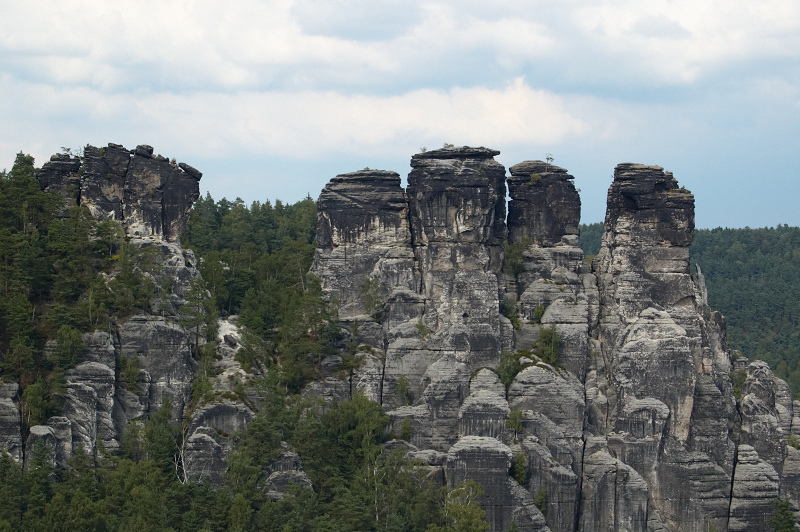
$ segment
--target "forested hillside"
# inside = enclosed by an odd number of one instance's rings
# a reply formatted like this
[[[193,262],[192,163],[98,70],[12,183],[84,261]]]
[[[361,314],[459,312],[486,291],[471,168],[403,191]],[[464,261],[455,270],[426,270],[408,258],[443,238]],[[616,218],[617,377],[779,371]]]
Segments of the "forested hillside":
[[[720,311],[726,317],[728,337],[731,347],[740,351],[751,360],[760,359],[766,361],[778,376],[786,380],[796,397],[800,392],[800,228],[783,225],[773,228],[745,229],[697,229],[691,249],[692,265],[699,265],[706,279],[710,307]],[[603,228],[601,223],[581,225],[581,246],[587,255],[593,255],[599,250]]]
[[[0,452],[0,530],[195,530],[336,531],[367,530],[400,531],[481,530],[487,527],[476,499],[482,489],[471,482],[448,492],[419,472],[401,449],[394,453],[384,446],[393,436],[386,432],[388,417],[381,406],[359,395],[323,409],[319,400],[295,395],[308,380],[318,376],[319,365],[337,337],[336,308],[322,300],[319,281],[307,275],[313,256],[316,205],[310,198],[291,205],[232,202],[205,197],[195,204],[183,244],[197,252],[203,277],[193,280],[188,303],[175,317],[188,329],[199,331],[196,372],[188,411],[207,400],[220,400],[209,380],[215,375],[216,315],[239,314],[246,333],[239,361],[255,374],[247,389],[237,387],[233,396],[258,401],[257,413],[245,431],[232,435],[234,446],[221,487],[187,481],[182,460],[188,421],[172,423],[170,402],[166,398],[157,414],[128,427],[117,454],[99,447],[96,459],[79,451],[66,468],[56,467],[45,444],[26,450],[25,465]],[[0,173],[0,367],[2,382],[19,389],[23,440],[34,427],[65,410],[65,373],[82,362],[82,332],[109,330],[134,314],[151,312],[170,288],[153,282],[160,263],[148,249],[129,246],[117,221],[95,221],[84,206],[64,210],[64,195],[41,191],[33,158],[20,153],[10,171]],[[265,468],[283,452],[287,443],[299,456],[314,490],[300,484],[288,487],[289,496],[268,497],[259,481]],[[120,381],[135,391],[140,384],[136,362],[120,367]]]

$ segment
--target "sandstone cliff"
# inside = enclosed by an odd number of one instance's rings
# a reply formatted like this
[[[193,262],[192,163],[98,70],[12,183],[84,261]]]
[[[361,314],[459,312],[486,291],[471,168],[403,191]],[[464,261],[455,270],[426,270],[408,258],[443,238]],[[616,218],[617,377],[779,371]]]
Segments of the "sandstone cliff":
[[[740,402],[733,397],[730,374],[734,368],[722,316],[708,308],[702,271],[689,272],[689,248],[694,232],[694,197],[661,167],[620,163],[610,188],[603,246],[591,265],[585,263],[577,239],[581,202],[567,170],[537,160],[511,166],[509,179],[494,157],[498,152],[483,148],[447,148],[415,155],[405,192],[394,172],[366,171],[338,176],[323,190],[318,206],[318,250],[312,270],[332,297],[339,298],[343,330],[357,331],[366,356],[348,388],[337,387],[335,380],[315,384],[314,391],[331,397],[360,389],[389,409],[395,435],[406,418],[411,421],[413,454],[438,469],[449,486],[471,477],[487,488],[481,501],[493,530],[504,531],[514,522],[520,530],[753,530],[765,528],[776,496],[789,497],[797,504],[797,450],[785,444],[785,436],[798,430],[788,388],[762,363],[749,364]],[[554,327],[559,343],[557,363],[542,358],[536,339]],[[518,359],[518,370],[504,385],[498,374],[505,351]],[[504,267],[504,239],[521,257]],[[524,459],[524,478],[514,478],[509,467]],[[511,194],[505,226],[505,181]]]
[[[117,144],[110,144],[104,148],[85,146],[83,158],[66,154],[53,155],[37,174],[42,190],[61,192],[64,197],[65,210],[75,204],[88,207],[95,219],[110,218],[120,221],[125,227],[127,235],[131,237],[154,237],[176,243],[185,230],[189,212],[193,203],[199,196],[199,182],[203,174],[185,163],[176,163],[158,154],[154,156],[152,147],[145,145],[138,146],[133,150],[128,150]]]
[[[329,296],[338,300],[341,336],[357,346],[355,370],[339,372],[343,356],[328,356],[321,364],[324,377],[306,386],[305,395],[344,400],[359,391],[382,404],[391,417],[390,431],[410,440],[401,444],[434,478],[451,487],[472,478],[485,488],[481,502],[493,531],[505,531],[514,523],[520,531],[765,530],[777,496],[800,504],[800,451],[786,443],[787,435],[800,435],[800,406],[765,364],[731,356],[722,315],[709,308],[702,270],[690,271],[689,248],[694,232],[694,196],[659,166],[618,164],[609,191],[603,246],[590,265],[578,246],[580,199],[568,170],[540,161],[524,161],[506,170],[494,158],[499,152],[484,148],[452,147],[414,155],[406,190],[396,172],[365,169],[333,178],[318,200],[317,248],[312,270]],[[0,444],[17,462],[27,459],[35,442],[46,442],[52,464],[64,465],[75,452],[116,451],[127,428],[143,421],[169,399],[174,421],[183,420],[182,460],[184,480],[221,483],[235,434],[254,418],[258,397],[240,393],[251,377],[234,358],[242,339],[235,316],[221,321],[213,393],[191,403],[198,342],[181,324],[180,310],[198,273],[194,255],[177,244],[198,191],[199,171],[154,155],[147,145],[130,151],[113,144],[103,149],[87,147],[83,161],[66,155],[54,156],[38,175],[42,188],[61,192],[65,210],[76,204],[88,207],[96,217],[120,220],[133,246],[154,249],[161,266],[150,281],[170,289],[153,297],[152,312],[135,315],[107,331],[84,334],[80,364],[68,371],[62,414],[32,428],[23,440],[17,385],[0,386]],[[290,482],[310,486],[299,456],[287,446],[263,472],[258,484],[272,500],[282,499]],[[734,396],[730,374],[738,369],[747,372],[739,400]],[[135,359],[139,375],[120,371]]]

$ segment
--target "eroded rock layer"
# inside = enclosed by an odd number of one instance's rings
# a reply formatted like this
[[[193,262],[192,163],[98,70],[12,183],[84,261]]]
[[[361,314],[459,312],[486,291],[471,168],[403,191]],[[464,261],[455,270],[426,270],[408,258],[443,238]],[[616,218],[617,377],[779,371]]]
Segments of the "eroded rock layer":
[[[154,155],[152,146],[140,145],[133,151],[116,144],[110,144],[104,148],[86,146],[83,159],[65,154],[56,154],[45,164],[37,175],[42,189],[60,192],[64,197],[64,213],[73,205],[87,206],[96,219],[110,218],[123,222],[129,237],[152,237],[177,242],[185,230],[191,206],[199,196],[199,181],[203,174],[185,163],[175,163],[160,155]]]
[[[312,384],[313,391],[333,398],[361,388],[389,410],[395,435],[404,423],[412,428],[412,452],[450,486],[471,478],[488,489],[481,501],[496,532],[515,524],[521,530],[761,530],[777,494],[797,502],[800,454],[785,444],[784,436],[798,429],[789,389],[762,363],[734,366],[721,315],[709,309],[702,271],[689,272],[689,251],[694,229],[694,197],[659,166],[619,164],[609,191],[603,247],[590,266],[578,246],[579,197],[568,171],[540,161],[527,161],[511,167],[508,225],[504,225],[504,170],[493,158],[498,152],[482,148],[447,148],[414,155],[406,192],[393,172],[366,171],[338,176],[325,188],[319,202],[318,249],[313,269],[331,295],[342,300],[343,326],[363,344],[363,364],[345,389],[333,379]],[[748,374],[739,402],[733,397],[730,372],[745,367]],[[554,363],[542,349],[556,332],[558,359]],[[517,368],[509,374],[508,360],[516,360]]]

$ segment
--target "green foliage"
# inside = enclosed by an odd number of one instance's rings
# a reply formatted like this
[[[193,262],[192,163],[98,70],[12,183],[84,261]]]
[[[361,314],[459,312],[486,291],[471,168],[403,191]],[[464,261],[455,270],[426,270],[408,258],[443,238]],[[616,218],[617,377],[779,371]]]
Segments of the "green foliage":
[[[249,527],[251,516],[253,512],[250,503],[241,493],[237,493],[234,497],[231,506],[228,519],[229,524],[228,529],[231,532],[245,532]]]
[[[399,437],[403,440],[410,442],[412,438],[413,434],[411,418],[405,417],[401,423],[401,427]]]
[[[80,332],[76,329],[68,325],[63,325],[58,330],[56,337],[56,350],[53,356],[53,361],[59,368],[68,369],[73,367],[79,362],[78,357],[81,352],[85,349],[86,345],[81,338]]]
[[[501,313],[508,318],[511,322],[515,330],[520,330],[522,325],[522,321],[519,315],[516,310],[516,303],[513,298],[509,297],[501,307]]]
[[[267,411],[262,410],[248,425],[247,430],[236,437],[237,443],[236,450],[230,454],[228,461],[227,483],[233,491],[245,495],[251,499],[256,497],[256,484],[264,466],[276,458],[279,453],[281,433],[275,422],[266,416]]]
[[[190,284],[190,289],[186,296],[187,303],[181,306],[180,311],[183,316],[182,324],[188,330],[192,331],[195,339],[195,352],[199,355],[199,345],[201,338],[207,342],[212,342],[216,339],[218,327],[217,323],[218,317],[216,303],[208,289],[206,282],[200,277],[195,277]]]
[[[44,424],[47,419],[52,416],[58,414],[58,408],[56,400],[51,394],[47,384],[41,377],[36,382],[26,387],[22,396],[22,420],[28,428],[40,424]]]
[[[516,441],[519,434],[521,434],[523,430],[522,421],[522,410],[513,410],[509,413],[509,417],[506,423],[506,427],[514,431],[514,440]]]
[[[786,444],[794,448],[800,450],[800,437],[794,434],[791,433],[786,436]]]
[[[728,339],[732,348],[742,351],[750,360],[759,359],[766,361],[779,377],[786,380],[796,397],[800,391],[800,294],[800,228],[780,225],[774,228],[696,230],[691,249],[692,263],[700,266],[706,281],[710,307],[721,312],[726,318]]]
[[[591,224],[580,224],[579,228],[580,230],[579,245],[582,249],[586,257],[593,256],[599,252],[602,243],[602,239],[604,232],[604,223],[593,223]]]
[[[245,295],[254,285],[257,291],[263,282],[273,279],[282,286],[305,285],[305,274],[312,263],[316,223],[316,204],[310,197],[289,206],[277,200],[274,206],[269,202],[253,202],[248,209],[238,197],[233,203],[225,199],[216,202],[208,195],[194,203],[183,246],[192,248],[202,260],[200,270],[216,303],[220,314],[239,313]]]
[[[381,321],[385,301],[379,280],[367,277],[364,280],[360,293],[365,312],[379,322]]]
[[[560,340],[555,325],[548,327],[541,327],[539,331],[539,335],[531,350],[521,350],[513,352],[503,351],[495,370],[501,382],[503,383],[507,390],[518,373],[522,370],[523,366],[519,359],[522,357],[535,361],[538,359],[548,364],[553,365],[557,365],[560,345]]]
[[[133,393],[137,394],[141,393],[141,389],[140,364],[137,356],[133,356],[129,357],[120,357],[119,362],[119,378],[120,382],[125,389]]]
[[[143,434],[145,443],[144,452],[147,459],[151,460],[166,473],[172,472],[175,468],[175,464],[177,460],[178,442],[181,428],[171,422],[172,414],[172,405],[168,398],[164,398],[158,411],[145,422]]]
[[[481,508],[478,501],[483,492],[483,488],[473,480],[468,480],[461,483],[446,494],[444,508],[444,526],[431,525],[427,528],[427,532],[475,532],[489,530],[490,526],[485,520],[485,513]]]
[[[525,235],[520,242],[509,244],[508,242],[504,242],[505,260],[503,267],[504,272],[509,275],[518,276],[524,269],[524,251],[534,243],[531,238]]]
[[[397,393],[400,400],[403,406],[407,406],[413,402],[413,395],[410,389],[410,383],[405,375],[401,375],[398,379],[397,384]]]
[[[538,340],[534,343],[533,352],[544,362],[552,365],[557,364],[558,360],[560,341],[555,325],[548,327],[540,328]]]
[[[743,369],[732,371],[730,375],[733,388],[733,394],[737,400],[741,400],[742,388],[747,378],[747,371]]]
[[[534,323],[539,324],[541,324],[541,321],[543,316],[545,312],[545,310],[544,306],[540,303],[535,307],[533,314],[533,319]]]
[[[431,331],[425,323],[420,319],[417,323],[416,326],[419,333],[423,340],[426,340],[427,338],[431,333]]]
[[[774,527],[776,532],[793,532],[795,529],[796,520],[791,502],[787,500],[779,499],[775,499],[775,510],[772,516],[767,521],[767,523]]]
[[[532,173],[530,176],[530,181],[525,184],[530,185],[535,185],[540,181],[542,177],[540,174],[536,173]]]
[[[516,352],[503,351],[497,366],[496,371],[502,383],[503,383],[507,391],[515,376],[523,368],[519,362],[520,354]]]
[[[22,516],[25,508],[26,496],[24,489],[22,469],[21,465],[15,463],[7,453],[0,453],[0,523],[4,524],[8,530],[21,530]]]
[[[525,486],[526,476],[526,456],[522,453],[517,453],[512,460],[511,473],[513,477],[521,486]]]
[[[534,499],[534,504],[542,513],[546,515],[547,505],[547,489],[544,487],[540,487],[538,490]]]

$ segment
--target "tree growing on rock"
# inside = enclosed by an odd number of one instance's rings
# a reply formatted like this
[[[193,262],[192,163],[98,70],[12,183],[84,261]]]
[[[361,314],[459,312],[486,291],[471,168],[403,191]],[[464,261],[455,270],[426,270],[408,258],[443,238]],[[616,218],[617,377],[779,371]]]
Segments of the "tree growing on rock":
[[[483,487],[473,480],[467,480],[459,484],[447,493],[444,506],[445,526],[430,525],[425,532],[476,532],[489,530],[490,526],[485,519],[485,512],[481,508],[478,500],[483,493]]]

